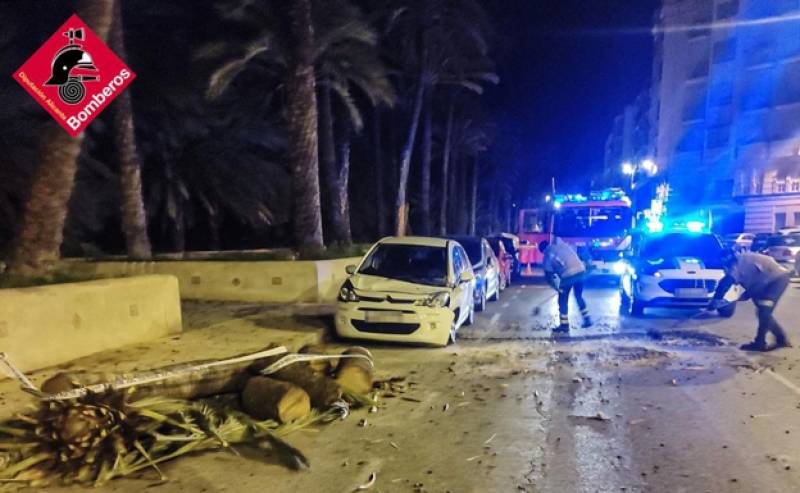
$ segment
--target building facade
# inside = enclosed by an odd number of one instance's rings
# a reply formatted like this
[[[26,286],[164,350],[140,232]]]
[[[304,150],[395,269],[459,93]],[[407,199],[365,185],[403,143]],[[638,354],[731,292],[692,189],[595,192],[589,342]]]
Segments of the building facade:
[[[670,207],[673,212],[711,213],[717,231],[726,232],[744,229],[753,232],[767,231],[800,223],[800,152],[800,0],[664,0],[656,23],[653,92],[653,113],[657,129],[655,143],[656,160],[664,168],[671,187]]]

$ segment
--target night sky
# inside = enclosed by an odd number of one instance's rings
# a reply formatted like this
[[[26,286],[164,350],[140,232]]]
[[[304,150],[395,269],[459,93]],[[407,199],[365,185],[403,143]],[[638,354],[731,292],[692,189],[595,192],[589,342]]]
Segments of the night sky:
[[[653,41],[650,31],[658,4],[658,0],[487,0],[483,3],[493,15],[497,28],[498,68],[502,83],[488,93],[489,108],[493,109],[498,130],[494,152],[500,159],[511,159],[519,166],[539,170],[536,175],[550,175],[554,168],[560,189],[588,187],[581,179],[602,167],[605,141],[611,129],[613,120],[651,81]]]

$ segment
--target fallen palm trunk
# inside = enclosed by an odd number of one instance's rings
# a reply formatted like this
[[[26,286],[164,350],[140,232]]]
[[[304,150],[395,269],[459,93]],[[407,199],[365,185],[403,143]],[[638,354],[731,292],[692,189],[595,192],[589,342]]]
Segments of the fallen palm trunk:
[[[316,372],[325,375],[327,375],[331,373],[333,369],[333,359],[316,359],[316,360],[307,361],[311,369]],[[298,352],[299,354],[322,355],[328,355],[324,347],[319,345],[310,344],[302,347]]]
[[[272,372],[271,366],[280,364],[285,356],[281,355],[263,359],[250,366],[251,373],[259,375],[266,373],[272,378],[291,383],[301,388],[308,393],[312,407],[320,409],[328,409],[337,402],[342,400],[344,392],[340,386],[332,379],[319,374],[312,370],[308,363],[297,357],[297,362],[291,363]]]
[[[273,419],[282,423],[286,423],[305,418],[311,411],[311,402],[308,393],[301,388],[293,384],[263,376],[257,376],[249,379],[242,392],[241,401],[242,409],[250,415],[258,419]]]
[[[362,347],[351,347],[342,354],[346,356],[352,356],[359,355],[365,357],[344,358],[340,360],[336,372],[336,382],[343,387],[358,394],[364,395],[369,393],[373,387],[373,366],[371,353],[366,349]]]
[[[108,374],[76,373],[59,374],[44,383],[42,390],[47,393],[46,400],[60,400],[76,398],[89,392],[97,393],[112,389],[117,390],[136,388],[136,398],[142,398],[153,395],[185,399],[191,399],[229,392],[240,392],[247,380],[247,369],[252,365],[258,365],[286,354],[286,348],[271,346],[261,351],[222,360],[208,360],[165,367],[155,371],[114,377]],[[54,389],[55,393],[46,389]]]

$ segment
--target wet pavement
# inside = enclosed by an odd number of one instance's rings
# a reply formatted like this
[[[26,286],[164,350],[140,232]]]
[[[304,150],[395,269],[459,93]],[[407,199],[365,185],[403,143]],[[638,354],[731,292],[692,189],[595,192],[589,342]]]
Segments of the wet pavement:
[[[183,459],[164,466],[169,481],[163,484],[152,477],[117,481],[101,489],[106,491],[217,492],[338,493],[355,491],[373,472],[378,476],[371,492],[553,492],[800,492],[800,352],[796,347],[764,354],[743,353],[737,347],[753,337],[755,318],[752,307],[744,303],[732,319],[724,319],[695,312],[657,310],[639,319],[620,315],[615,287],[600,286],[587,290],[587,300],[596,325],[582,330],[576,317],[569,335],[554,337],[550,330],[556,323],[556,305],[549,288],[534,284],[511,287],[467,328],[460,331],[456,345],[438,349],[368,344],[376,359],[377,378],[406,377],[406,390],[382,399],[378,412],[356,411],[346,420],[314,431],[294,434],[288,439],[311,459],[311,470],[290,472],[266,452],[214,453]],[[288,331],[313,332],[330,323],[325,307],[295,309],[254,305],[184,304],[187,335],[230,331],[231,336],[220,339],[255,346],[277,327]],[[776,313],[791,335],[800,343],[800,292],[794,284]],[[340,350],[352,343],[332,340],[331,350]]]

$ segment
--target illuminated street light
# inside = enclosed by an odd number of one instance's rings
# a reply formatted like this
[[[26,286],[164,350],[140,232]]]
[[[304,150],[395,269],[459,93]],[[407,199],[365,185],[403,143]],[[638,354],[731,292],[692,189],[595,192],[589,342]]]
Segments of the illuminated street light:
[[[622,173],[626,175],[632,175],[634,174],[636,170],[635,166],[632,163],[628,162],[624,162],[622,166]]]
[[[653,175],[657,172],[657,166],[653,160],[649,159],[644,159],[641,164],[641,168],[645,170],[648,174]]]

